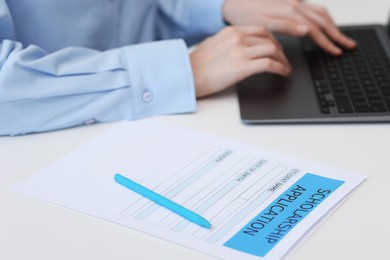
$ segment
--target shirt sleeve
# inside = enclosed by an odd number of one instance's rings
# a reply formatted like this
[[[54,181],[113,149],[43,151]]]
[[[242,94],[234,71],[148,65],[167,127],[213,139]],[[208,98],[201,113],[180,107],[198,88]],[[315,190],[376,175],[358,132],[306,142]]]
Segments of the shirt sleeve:
[[[223,5],[225,0],[158,0],[159,4],[157,24],[157,31],[162,39],[173,38],[183,38],[189,46],[197,43],[207,37],[221,30],[227,24],[225,24],[222,12]]]
[[[31,45],[24,48],[20,42],[5,39],[0,44],[0,135],[16,135],[60,129],[98,122],[107,122],[128,119],[135,119],[162,114],[194,112],[196,103],[193,79],[186,44],[181,40],[171,40],[127,46],[102,52],[80,47],[70,47],[49,54],[39,47]]]

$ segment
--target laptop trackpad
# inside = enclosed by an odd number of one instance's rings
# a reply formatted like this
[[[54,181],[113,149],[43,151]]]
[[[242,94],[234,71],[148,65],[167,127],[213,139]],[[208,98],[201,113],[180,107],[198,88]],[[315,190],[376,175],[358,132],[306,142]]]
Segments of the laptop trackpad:
[[[239,99],[241,116],[244,121],[249,123],[254,122],[294,122],[321,116],[312,84],[304,56],[300,51],[300,45],[299,40],[289,37],[284,37],[280,39],[284,47],[285,52],[293,68],[291,75],[287,77],[266,73],[255,75],[241,82],[237,86],[237,90]]]

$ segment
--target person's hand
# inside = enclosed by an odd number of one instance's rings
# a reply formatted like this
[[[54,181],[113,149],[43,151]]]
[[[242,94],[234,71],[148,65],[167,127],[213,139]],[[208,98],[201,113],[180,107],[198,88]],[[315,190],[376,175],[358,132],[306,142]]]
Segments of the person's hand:
[[[226,21],[233,25],[262,25],[274,32],[282,33],[294,36],[310,36],[318,45],[331,54],[336,55],[342,54],[342,50],[337,45],[350,49],[356,46],[355,41],[342,34],[335,25],[332,19],[325,8],[315,5],[303,2],[299,0],[225,0],[223,10],[223,14]]]
[[[256,73],[265,72],[270,72],[286,76],[290,73],[291,68],[284,54],[280,45],[269,31],[265,28],[261,26],[231,26],[225,28],[215,35],[205,40],[190,54],[190,58],[194,76],[196,92],[196,97],[203,97],[220,91]]]

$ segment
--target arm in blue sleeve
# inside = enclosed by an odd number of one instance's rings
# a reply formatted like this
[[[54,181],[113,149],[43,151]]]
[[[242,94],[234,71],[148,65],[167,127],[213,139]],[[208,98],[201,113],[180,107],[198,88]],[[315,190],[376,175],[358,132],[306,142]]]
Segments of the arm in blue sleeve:
[[[223,4],[225,0],[159,0],[159,16],[157,20],[157,31],[162,39],[173,38],[183,38],[189,46],[190,46],[219,31],[225,26],[222,11]]]
[[[128,46],[101,52],[90,49],[78,47],[71,47],[50,54],[36,46],[30,46],[23,48],[19,42],[4,39],[0,44],[0,135],[16,135],[60,129],[81,125],[91,122],[106,122],[127,119],[136,119],[161,114],[194,112],[196,104],[192,74],[186,44],[181,40],[172,40]]]

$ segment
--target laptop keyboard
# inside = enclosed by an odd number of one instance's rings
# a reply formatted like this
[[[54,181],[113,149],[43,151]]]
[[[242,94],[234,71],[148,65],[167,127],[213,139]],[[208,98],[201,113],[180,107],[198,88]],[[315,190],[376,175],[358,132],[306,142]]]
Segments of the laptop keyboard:
[[[303,42],[306,58],[308,62],[312,78],[320,109],[322,113],[327,114],[331,113],[336,110],[340,113],[370,113],[390,111],[390,61],[375,31],[371,29],[359,29],[351,31],[344,32],[359,43],[357,49],[350,51],[345,51],[341,57],[335,57],[328,54],[321,50],[308,40]]]

